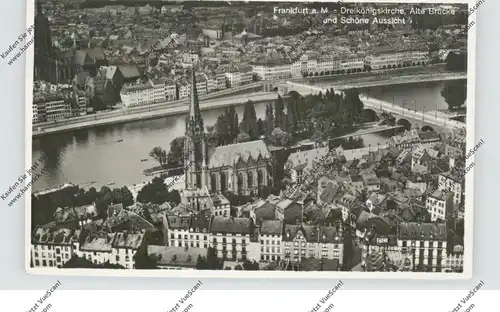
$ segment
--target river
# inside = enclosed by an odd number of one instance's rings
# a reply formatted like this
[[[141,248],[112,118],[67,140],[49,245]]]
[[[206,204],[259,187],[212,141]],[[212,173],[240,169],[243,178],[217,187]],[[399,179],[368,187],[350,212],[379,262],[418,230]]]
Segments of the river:
[[[151,179],[142,174],[142,170],[158,165],[155,161],[148,156],[149,151],[157,145],[168,150],[171,141],[175,138],[184,135],[185,126],[184,117],[178,116],[171,116],[145,121],[138,121],[125,124],[103,126],[41,137],[33,140],[33,160],[45,155],[48,174],[38,178],[32,189],[36,191],[69,182],[88,187],[93,186],[97,188],[110,183],[116,183],[110,187],[136,184]],[[443,82],[433,82],[380,87],[361,90],[373,97],[392,102],[394,97],[395,104],[411,103],[411,109],[416,105],[416,109],[425,111],[448,108],[440,94]],[[224,108],[201,112],[206,126],[214,125],[218,116],[223,114]],[[366,146],[370,145],[375,146],[386,141],[388,137],[381,134],[369,134],[362,137]],[[255,104],[257,118],[265,118],[265,103]],[[243,105],[235,108],[241,120],[243,112]],[[141,159],[150,159],[142,163]]]

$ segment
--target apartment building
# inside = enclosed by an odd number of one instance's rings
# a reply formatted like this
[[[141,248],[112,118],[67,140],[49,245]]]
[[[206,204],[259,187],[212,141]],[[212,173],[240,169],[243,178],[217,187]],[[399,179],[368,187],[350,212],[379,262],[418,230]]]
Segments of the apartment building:
[[[50,122],[62,120],[71,117],[71,107],[70,102],[66,100],[62,94],[56,92],[50,93],[42,93],[38,92],[33,95],[33,104],[37,106],[37,122]]]
[[[60,268],[74,255],[86,259],[96,265],[107,263],[120,265],[127,269],[134,269],[134,264],[133,257],[143,242],[144,233],[129,233],[125,232],[113,233],[98,232],[86,233],[76,229],[61,228],[57,229],[53,228],[37,228],[34,233],[32,240],[32,258],[34,267],[55,267]]]
[[[427,63],[429,58],[428,55],[428,51],[423,50],[395,50],[391,48],[382,48],[374,50],[371,54],[367,56],[364,60],[365,65],[370,66],[372,70],[378,69],[382,69],[394,67],[400,67],[404,65],[407,66],[425,63]]]
[[[260,227],[260,260],[264,262],[280,261],[282,256],[282,239],[283,221],[279,220],[262,220]]]
[[[164,87],[164,91],[166,100],[168,101],[172,101],[177,99],[177,86],[175,82],[171,81],[166,81]]]
[[[233,68],[231,69],[225,73],[227,81],[228,81],[229,87],[232,87],[237,86],[241,84],[241,74],[239,70],[235,68]]]
[[[62,228],[63,229],[38,228],[34,230],[31,242],[31,257],[33,266],[37,268],[41,267],[54,268],[61,268],[72,256],[79,248],[81,236],[81,231],[79,230]]]
[[[343,262],[343,240],[342,229],[339,225],[335,226],[317,226],[305,224],[286,224],[284,227],[282,249],[283,250],[282,259],[296,264],[302,261],[310,258],[319,259],[336,259],[341,266]]]
[[[368,271],[376,271],[382,269],[383,265],[389,262],[396,266],[399,271],[409,271],[413,270],[413,255],[408,249],[404,249],[398,245],[398,241],[395,235],[383,233],[375,233],[371,228],[362,241],[361,265]]]
[[[420,223],[411,222],[407,223],[400,223],[397,227],[397,243],[403,252],[410,252],[413,265],[415,270],[422,270],[436,272],[441,272],[446,265],[447,253],[447,229],[444,223],[439,224],[429,223]]]
[[[256,62],[252,64],[252,72],[263,80],[273,80],[290,78],[292,76],[291,65],[287,60],[272,60],[268,61]]]
[[[207,93],[209,93],[213,92],[217,90],[217,82],[215,76],[210,76],[206,74],[204,74],[205,79],[207,84]]]
[[[149,105],[155,103],[155,88],[153,88],[151,82],[147,82],[149,83],[141,84],[124,86],[120,92],[121,101],[124,107],[136,107],[140,106]]]
[[[209,235],[210,217],[208,216],[194,215],[196,216],[165,216],[163,217],[165,245],[173,247],[185,247],[204,248],[208,248],[210,236]]]
[[[196,83],[197,91],[198,95],[202,95],[207,94],[207,81],[204,75],[200,73],[196,75]]]
[[[253,76],[252,67],[250,66],[239,67],[240,75],[240,84],[242,85],[251,83],[253,80]]]
[[[258,260],[261,258],[252,253],[251,242],[254,234],[253,227],[253,221],[249,218],[240,218],[216,216],[218,217],[213,217],[210,225],[211,247],[215,249],[218,257],[224,260],[240,261],[247,260]]]
[[[444,271],[455,272],[461,272],[463,271],[464,259],[464,247],[460,245],[456,245],[455,247],[454,245],[452,252],[451,252],[447,255],[446,262],[446,270]]]
[[[455,174],[449,173],[441,173],[438,177],[438,190],[444,192],[453,192],[453,202],[456,206],[462,203],[462,179]]]
[[[150,80],[149,83],[150,83],[153,90],[152,91],[153,102],[155,103],[164,102],[166,101],[165,82],[159,79],[155,80]]]
[[[32,108],[33,112],[32,117],[32,121],[33,123],[37,123],[39,121],[38,112],[38,104],[34,103],[33,102]]]
[[[454,192],[452,191],[449,192],[437,190],[428,195],[426,201],[426,208],[431,216],[431,221],[442,220],[446,220],[450,216],[454,215]]]
[[[217,72],[215,76],[216,84],[217,91],[218,90],[226,89],[227,87],[226,76],[225,72]]]
[[[178,99],[181,99],[188,98],[190,94],[190,84],[186,81],[183,80],[178,82],[177,81]]]
[[[74,110],[74,116],[83,116],[87,114],[87,97],[86,97],[84,92],[77,90],[73,92],[73,95],[75,100],[76,106]]]
[[[365,61],[364,57],[356,56],[347,56],[349,57],[344,57],[340,58],[339,65],[339,70],[350,71],[364,70]]]

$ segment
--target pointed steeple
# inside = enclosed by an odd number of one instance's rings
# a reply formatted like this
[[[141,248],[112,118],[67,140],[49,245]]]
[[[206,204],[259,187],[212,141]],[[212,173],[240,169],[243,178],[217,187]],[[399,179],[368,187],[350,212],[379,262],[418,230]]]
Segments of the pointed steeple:
[[[196,70],[194,65],[193,63],[192,72],[190,99],[189,118],[192,119],[200,119],[201,115],[199,105],[196,82]]]

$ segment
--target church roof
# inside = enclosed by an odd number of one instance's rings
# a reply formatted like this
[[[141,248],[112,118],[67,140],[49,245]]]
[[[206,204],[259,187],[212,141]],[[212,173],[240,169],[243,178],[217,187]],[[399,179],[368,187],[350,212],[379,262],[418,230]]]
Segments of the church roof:
[[[260,154],[264,159],[270,158],[270,154],[265,143],[261,140],[252,141],[228,145],[224,146],[220,146],[215,148],[210,158],[209,165],[212,169],[213,168],[228,166],[232,166],[240,160],[240,159],[246,162],[251,156],[255,161]]]

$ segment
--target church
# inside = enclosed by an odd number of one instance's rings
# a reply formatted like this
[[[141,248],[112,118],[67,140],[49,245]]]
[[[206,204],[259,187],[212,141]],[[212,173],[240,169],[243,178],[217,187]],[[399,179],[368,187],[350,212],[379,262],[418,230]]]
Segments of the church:
[[[259,188],[264,188],[272,185],[272,178],[270,174],[271,155],[265,143],[261,140],[247,142],[209,148],[207,142],[204,124],[199,105],[196,83],[195,70],[193,66],[192,74],[191,91],[189,112],[186,121],[186,127],[184,147],[185,189],[182,193],[182,198],[181,202],[197,211],[201,211],[205,209],[214,209],[214,203],[209,199],[219,196],[226,191],[241,195],[257,195]]]

